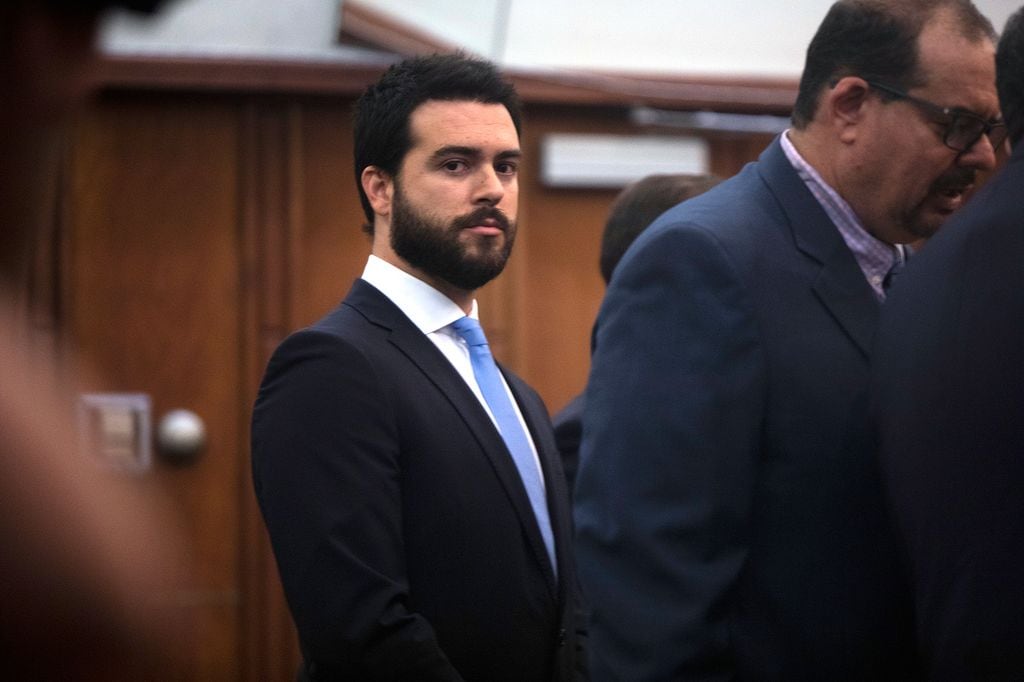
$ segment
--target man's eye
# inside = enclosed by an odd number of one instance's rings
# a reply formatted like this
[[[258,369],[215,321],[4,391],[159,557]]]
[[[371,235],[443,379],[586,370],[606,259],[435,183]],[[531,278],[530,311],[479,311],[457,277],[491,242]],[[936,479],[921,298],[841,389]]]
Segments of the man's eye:
[[[517,173],[518,168],[517,164],[510,162],[503,162],[496,165],[496,171],[501,174],[505,174],[510,175]]]
[[[454,172],[463,170],[468,166],[464,161],[458,160],[450,160],[445,162],[441,166],[446,170]]]

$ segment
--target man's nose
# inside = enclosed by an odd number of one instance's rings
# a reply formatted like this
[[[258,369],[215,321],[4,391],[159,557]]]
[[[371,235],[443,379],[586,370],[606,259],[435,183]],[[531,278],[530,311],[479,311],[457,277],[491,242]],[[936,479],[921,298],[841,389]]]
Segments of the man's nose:
[[[996,151],[993,147],[989,136],[983,134],[979,138],[971,147],[961,153],[957,158],[958,165],[968,167],[987,172],[995,169],[996,165]]]
[[[496,204],[500,202],[504,195],[505,191],[504,184],[494,168],[487,166],[480,170],[475,191],[474,201],[483,203]]]

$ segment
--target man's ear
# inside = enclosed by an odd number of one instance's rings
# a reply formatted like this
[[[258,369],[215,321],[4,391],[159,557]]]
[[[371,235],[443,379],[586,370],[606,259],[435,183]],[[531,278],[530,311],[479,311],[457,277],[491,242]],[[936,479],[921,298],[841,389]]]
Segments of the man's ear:
[[[854,76],[848,76],[841,79],[830,89],[825,93],[824,102],[824,112],[829,122],[838,133],[842,140],[847,141],[850,135],[856,132],[857,126],[863,119],[869,99],[870,87],[864,79]]]
[[[376,166],[367,166],[361,173],[361,184],[374,212],[381,216],[390,216],[394,189],[394,181],[389,173]]]

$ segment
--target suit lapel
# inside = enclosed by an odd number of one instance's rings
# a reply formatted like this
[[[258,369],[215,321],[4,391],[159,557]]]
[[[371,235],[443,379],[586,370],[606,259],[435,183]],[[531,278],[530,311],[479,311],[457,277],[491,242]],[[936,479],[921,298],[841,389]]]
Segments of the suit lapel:
[[[848,251],[846,254],[832,254],[823,261],[821,271],[813,286],[814,291],[822,302],[830,311],[861,351],[864,356],[868,357],[879,315],[880,307],[870,290],[867,297],[863,289],[867,285],[862,272],[854,262],[860,281],[852,281],[847,263],[850,259],[841,256],[850,256]]]
[[[501,436],[479,401],[456,370],[432,342],[381,292],[364,280],[357,280],[345,301],[375,324],[391,331],[388,341],[413,362],[438,389],[460,415],[490,463],[520,521],[532,552],[544,570],[550,589],[554,584],[554,578],[535,517],[527,494],[514,462]],[[541,448],[523,400],[516,393],[516,398],[525,417],[539,452]]]
[[[836,227],[792,167],[777,139],[762,155],[759,166],[762,177],[778,200],[791,228],[797,248],[816,263],[819,269],[812,286],[815,294],[866,358],[869,354],[880,310],[879,304],[855,258]]]

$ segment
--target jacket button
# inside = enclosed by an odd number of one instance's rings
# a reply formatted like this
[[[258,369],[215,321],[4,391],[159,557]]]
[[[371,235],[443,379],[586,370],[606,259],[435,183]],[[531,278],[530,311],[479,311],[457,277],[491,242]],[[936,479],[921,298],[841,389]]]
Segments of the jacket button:
[[[564,628],[560,628],[558,635],[558,646],[561,647],[565,645],[566,635],[566,631]]]

